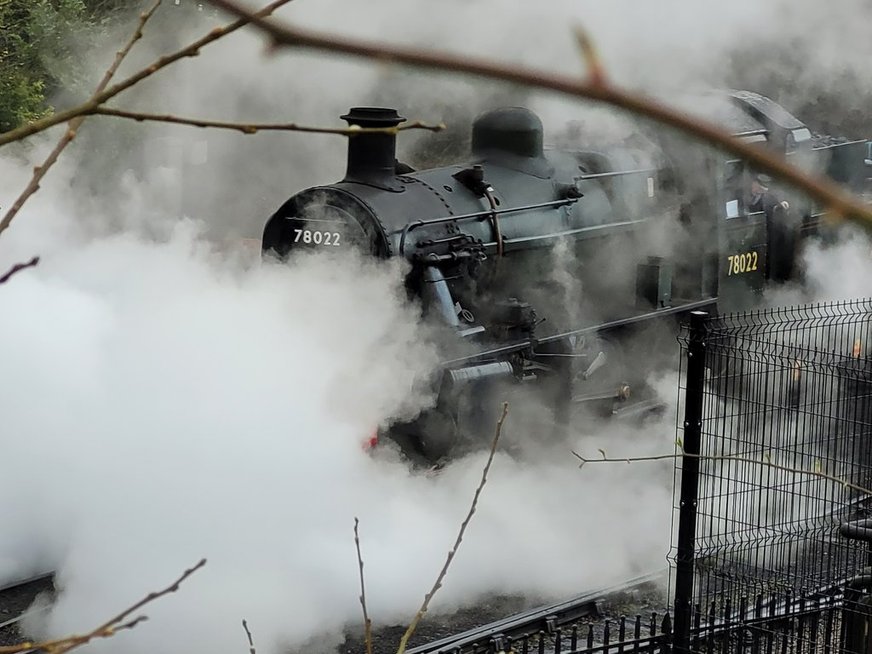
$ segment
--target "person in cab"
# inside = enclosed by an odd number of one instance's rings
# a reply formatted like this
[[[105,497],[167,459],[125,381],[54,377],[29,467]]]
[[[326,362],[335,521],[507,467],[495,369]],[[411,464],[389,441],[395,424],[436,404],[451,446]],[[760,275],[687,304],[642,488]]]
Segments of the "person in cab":
[[[751,196],[748,205],[748,209],[749,213],[760,212],[764,212],[768,219],[778,211],[789,212],[790,206],[788,202],[779,199],[777,195],[770,191],[771,179],[768,175],[758,174],[753,177],[751,183]]]
[[[781,198],[770,189],[772,181],[768,175],[757,174],[752,177],[750,188],[750,197],[747,204],[748,213],[761,212],[765,214],[767,233],[767,278],[777,281],[786,281],[792,274],[795,256],[797,230],[790,213],[790,204]]]

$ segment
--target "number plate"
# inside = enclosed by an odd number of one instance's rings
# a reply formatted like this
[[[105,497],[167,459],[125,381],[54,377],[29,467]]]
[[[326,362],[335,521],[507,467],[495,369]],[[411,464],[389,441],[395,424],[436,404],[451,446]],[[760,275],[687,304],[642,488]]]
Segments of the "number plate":
[[[750,273],[758,271],[759,259],[759,253],[753,250],[746,252],[727,255],[727,275],[729,276]]]
[[[333,231],[296,228],[294,231],[294,243],[300,243],[325,246],[341,246],[341,236],[340,232]]]

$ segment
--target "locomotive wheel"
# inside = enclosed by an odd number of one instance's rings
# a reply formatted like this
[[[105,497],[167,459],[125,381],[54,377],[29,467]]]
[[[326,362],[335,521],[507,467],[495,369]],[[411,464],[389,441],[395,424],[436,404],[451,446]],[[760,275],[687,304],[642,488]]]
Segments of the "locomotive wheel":
[[[460,437],[460,432],[457,415],[452,411],[444,407],[441,407],[428,412],[422,417],[417,445],[419,451],[427,463],[434,464],[439,462],[447,457],[456,445]]]

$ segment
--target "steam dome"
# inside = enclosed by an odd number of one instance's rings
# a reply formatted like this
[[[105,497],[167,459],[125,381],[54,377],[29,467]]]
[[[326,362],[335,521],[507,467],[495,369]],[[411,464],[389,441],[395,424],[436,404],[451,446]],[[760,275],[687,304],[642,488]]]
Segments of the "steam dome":
[[[542,122],[536,114],[524,107],[507,107],[486,112],[475,120],[472,130],[472,151],[475,156],[491,155],[498,151],[528,158],[543,158],[543,129]]]

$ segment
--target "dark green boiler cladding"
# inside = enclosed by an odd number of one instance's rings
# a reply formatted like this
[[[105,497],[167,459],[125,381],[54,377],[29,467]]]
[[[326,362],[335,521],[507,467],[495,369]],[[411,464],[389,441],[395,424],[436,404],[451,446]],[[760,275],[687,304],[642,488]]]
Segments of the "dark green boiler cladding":
[[[420,299],[426,312],[455,337],[444,340],[445,363],[435,385],[438,391],[438,405],[412,425],[392,425],[389,431],[408,450],[432,459],[445,455],[489,417],[479,410],[491,390],[513,385],[551,406],[561,426],[583,409],[610,414],[647,401],[644,378],[673,351],[659,352],[653,325],[702,307],[713,311],[751,306],[768,282],[790,279],[802,240],[821,231],[820,210],[759,176],[745,164],[656,131],[643,132],[605,148],[545,149],[542,121],[527,108],[509,107],[483,113],[473,124],[470,157],[462,163],[418,172],[396,160],[396,132],[360,133],[349,138],[346,176],[337,183],[303,190],[286,201],[264,226],[263,256],[284,259],[299,250],[339,252],[352,247],[379,258],[404,257],[412,266],[406,282],[411,295]],[[773,101],[752,93],[733,91],[708,94],[697,106],[739,138],[774,150],[860,191],[866,181],[866,141],[819,142],[806,126]],[[406,120],[391,108],[353,108],[343,117],[351,126],[392,128]]]
[[[263,235],[263,251],[285,257],[298,248],[327,250],[355,246],[378,257],[401,256],[415,264],[409,285],[426,296],[433,277],[448,277],[452,302],[446,306],[444,293],[424,297],[425,305],[438,303],[436,310],[454,325],[470,314],[452,315],[457,303],[471,312],[488,290],[509,298],[541,294],[552,276],[544,268],[554,268],[548,259],[555,245],[602,238],[626,230],[649,217],[655,204],[655,169],[638,165],[639,153],[615,151],[608,154],[543,150],[543,126],[536,115],[524,108],[504,108],[484,114],[473,125],[471,161],[432,170],[414,171],[396,161],[394,134],[362,134],[349,138],[347,176],[339,183],[305,190],[288,200],[268,222]],[[404,120],[393,109],[355,108],[342,118],[359,127],[392,127]],[[629,167],[636,171],[614,176],[607,171]],[[474,314],[489,314],[489,307],[477,307]],[[573,251],[567,262],[585,253]]]
[[[579,179],[579,157],[564,153],[543,151],[542,123],[532,112],[518,107],[491,112],[475,123],[473,139],[473,163],[397,175],[394,135],[369,134],[350,137],[347,174],[342,183],[310,189],[292,198],[270,219],[264,234],[264,250],[276,250],[282,257],[300,245],[356,244],[379,256],[401,255],[414,262],[438,250],[432,242],[461,234],[480,244],[486,255],[505,254],[513,250],[552,245],[554,239],[576,233],[587,227],[604,225],[615,220],[608,197],[596,182]],[[395,111],[384,109],[354,109],[344,117],[354,126],[394,126],[402,120]],[[323,233],[318,244],[304,241],[307,231]],[[445,253],[459,249],[445,246]]]

